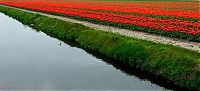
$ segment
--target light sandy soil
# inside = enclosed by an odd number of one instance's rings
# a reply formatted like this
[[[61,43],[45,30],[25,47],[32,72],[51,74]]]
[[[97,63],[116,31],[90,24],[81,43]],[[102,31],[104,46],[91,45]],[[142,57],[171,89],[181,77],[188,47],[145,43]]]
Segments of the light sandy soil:
[[[77,20],[65,17],[59,16],[48,14],[32,11],[23,9],[15,8],[16,9],[22,10],[23,11],[32,13],[36,13],[53,18],[57,18],[57,19],[69,22],[81,24],[91,28],[104,31],[111,32],[118,34],[127,36],[139,39],[150,41],[154,42],[159,43],[165,44],[172,45],[180,47],[191,50],[196,51],[200,53],[200,42],[193,42],[185,40],[173,38],[166,37],[153,34],[137,31],[128,30],[126,29],[122,29],[114,27],[104,25],[96,24],[90,22]],[[14,8],[13,6],[12,8]]]

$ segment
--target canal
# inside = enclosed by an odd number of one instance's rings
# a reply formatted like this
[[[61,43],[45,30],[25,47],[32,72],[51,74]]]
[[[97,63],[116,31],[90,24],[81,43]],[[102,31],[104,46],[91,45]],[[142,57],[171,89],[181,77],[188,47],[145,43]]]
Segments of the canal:
[[[111,64],[106,62],[102,59],[96,57],[79,48],[71,46],[57,39],[51,37],[41,32],[38,32],[31,28],[1,13],[0,14],[0,68],[0,89],[3,90],[67,90],[65,89],[72,90],[167,90],[165,88],[155,84],[150,81],[145,79],[141,79],[137,76],[131,75],[127,73],[122,71]]]

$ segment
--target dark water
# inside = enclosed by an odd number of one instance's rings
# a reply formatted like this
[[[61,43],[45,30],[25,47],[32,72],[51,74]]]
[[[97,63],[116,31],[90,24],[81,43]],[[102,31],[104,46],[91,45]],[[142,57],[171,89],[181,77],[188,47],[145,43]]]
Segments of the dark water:
[[[50,37],[45,34],[41,32],[36,32],[36,31],[5,15],[0,13],[0,66],[0,89],[7,90],[64,90],[68,89],[73,90],[126,90],[166,90],[166,89],[157,85],[153,84],[147,80],[142,80],[135,76],[131,76],[117,69],[112,65],[105,62],[101,59],[99,59],[79,48],[73,47],[58,40]]]

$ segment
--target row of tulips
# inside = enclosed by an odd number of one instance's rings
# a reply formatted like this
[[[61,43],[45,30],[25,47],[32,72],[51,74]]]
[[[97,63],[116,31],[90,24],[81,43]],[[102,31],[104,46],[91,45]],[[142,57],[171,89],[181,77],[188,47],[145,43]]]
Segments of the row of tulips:
[[[34,10],[36,10],[48,12],[52,12],[70,16],[71,17],[76,17],[78,16],[84,18],[88,18],[89,20],[93,19],[103,21],[105,21],[109,23],[114,23],[133,26],[138,26],[143,28],[145,29],[139,29],[137,30],[142,30],[153,29],[153,30],[158,32],[162,31],[166,32],[170,32],[174,33],[174,32],[183,34],[185,36],[184,34],[194,36],[192,35],[198,36],[196,35],[200,35],[200,22],[196,22],[180,20],[177,19],[155,18],[144,16],[137,16],[125,14],[117,14],[102,12],[98,12],[85,10],[79,9],[67,8],[57,7],[49,5],[40,5],[40,2],[29,3],[29,4],[22,2],[1,2],[1,4],[13,6],[23,8]],[[197,40],[195,39],[194,39],[195,41]]]
[[[181,2],[175,3],[176,2],[166,3],[161,2],[157,3],[148,3],[146,1],[144,6],[143,3],[145,2],[139,3],[132,3],[106,2],[70,2],[66,3],[52,2],[45,2],[39,1],[41,2],[22,2],[22,3],[29,5],[31,4],[49,6],[53,7],[70,8],[83,9],[94,10],[98,10],[111,11],[118,12],[135,13],[151,15],[169,16],[177,17],[190,18],[195,18],[200,19],[200,11],[199,3],[189,2],[185,2],[179,3]],[[168,6],[169,7],[173,9],[162,9],[165,8]],[[190,5],[188,6],[180,6],[180,4],[185,5]],[[169,6],[173,4],[178,5],[176,6]],[[161,7],[161,6],[165,6],[166,7]],[[164,5],[165,3],[167,6]],[[186,7],[188,8],[183,8]]]
[[[157,30],[164,30],[170,32],[178,32],[195,35],[200,33],[200,22],[192,22],[175,19],[164,19],[154,18],[143,16],[136,16],[124,14],[124,15],[106,13],[104,12],[98,12],[83,10],[76,10],[68,8],[53,7],[49,6],[48,7],[44,6],[37,5],[37,4],[18,3],[12,2],[13,3],[9,2],[10,3],[3,3],[9,5],[16,6],[24,8],[28,8],[30,9],[46,11],[51,12],[55,12],[69,15],[74,16],[78,16],[82,17],[95,19],[99,20],[112,22],[124,24],[128,24],[136,26],[147,27]]]

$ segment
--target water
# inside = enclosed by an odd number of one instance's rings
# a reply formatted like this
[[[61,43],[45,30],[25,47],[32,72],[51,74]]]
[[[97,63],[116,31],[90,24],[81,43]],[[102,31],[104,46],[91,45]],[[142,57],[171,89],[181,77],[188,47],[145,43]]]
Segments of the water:
[[[112,65],[107,63],[101,59],[99,59],[92,55],[79,48],[73,47],[58,40],[50,37],[45,34],[41,32],[36,32],[36,31],[5,15],[0,13],[0,66],[0,89],[5,90],[67,90],[65,89],[72,90],[166,90],[166,89],[157,85],[153,84],[149,81],[140,79],[138,77],[129,75],[116,68]]]

